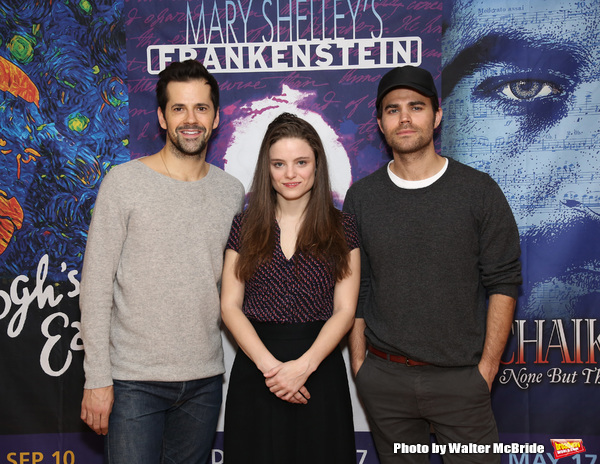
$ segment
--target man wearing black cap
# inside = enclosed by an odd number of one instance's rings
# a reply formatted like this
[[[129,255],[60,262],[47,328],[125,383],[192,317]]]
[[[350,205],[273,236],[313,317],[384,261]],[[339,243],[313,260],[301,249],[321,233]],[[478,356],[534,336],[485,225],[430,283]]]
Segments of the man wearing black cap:
[[[351,363],[381,462],[426,463],[429,459],[426,448],[413,448],[408,445],[429,445],[432,426],[439,445],[455,444],[460,449],[439,449],[446,463],[478,462],[483,463],[501,462],[490,444],[498,442],[498,434],[490,403],[490,391],[511,326],[515,303],[521,281],[519,235],[511,210],[500,188],[488,175],[436,154],[432,135],[441,122],[442,113],[432,75],[424,69],[406,66],[390,70],[380,81],[376,102],[378,124],[393,154],[393,160],[386,166],[354,184],[347,193],[344,210],[357,216],[361,241],[362,276],[357,316],[350,338]]]

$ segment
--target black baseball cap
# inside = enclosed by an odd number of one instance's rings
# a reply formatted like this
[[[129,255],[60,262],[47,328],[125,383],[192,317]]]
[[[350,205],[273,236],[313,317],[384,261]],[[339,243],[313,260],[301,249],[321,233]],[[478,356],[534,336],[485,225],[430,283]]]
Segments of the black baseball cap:
[[[433,77],[430,72],[423,68],[408,65],[395,68],[385,74],[381,79],[378,86],[376,108],[379,108],[380,104],[385,95],[392,90],[399,87],[408,87],[428,97],[438,97]]]

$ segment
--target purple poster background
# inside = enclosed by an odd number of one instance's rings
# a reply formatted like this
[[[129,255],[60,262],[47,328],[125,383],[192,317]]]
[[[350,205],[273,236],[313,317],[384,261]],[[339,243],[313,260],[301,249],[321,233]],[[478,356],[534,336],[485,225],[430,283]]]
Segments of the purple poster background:
[[[440,90],[442,4],[438,2],[364,1],[245,1],[217,2],[197,0],[188,1],[156,1],[149,2],[126,2],[126,16],[132,158],[154,153],[162,148],[165,140],[157,122],[154,89],[158,71],[171,61],[191,58],[201,60],[219,81],[221,92],[220,124],[209,145],[208,160],[239,178],[248,190],[262,136],[274,117],[284,111],[295,113],[312,123],[318,130],[324,142],[331,168],[332,185],[337,205],[341,207],[347,189],[353,181],[370,173],[390,160],[390,154],[380,134],[375,117],[375,95],[379,78],[391,68],[408,63],[427,68],[433,73]],[[368,464],[378,462],[360,403],[354,396],[355,423],[357,432],[357,462]],[[219,462],[222,436],[219,431],[212,462]],[[225,351],[227,368],[233,357],[233,347],[226,342]]]
[[[187,57],[201,60],[218,79],[221,90],[221,124],[209,148],[209,160],[231,172],[248,186],[262,134],[273,117],[284,111],[297,113],[316,125],[329,148],[328,156],[336,167],[332,179],[339,206],[352,179],[360,178],[389,160],[389,154],[381,139],[374,116],[374,101],[377,82],[386,69],[408,62],[426,67],[437,77],[440,73],[441,3],[413,2],[412,6],[400,1],[365,1],[337,2],[325,1],[291,2],[249,1],[233,2],[181,1],[126,2],[126,19],[131,125],[131,152],[133,158],[156,152],[162,147],[163,139],[156,120],[154,89],[156,74],[166,63]],[[242,56],[241,65],[254,69],[239,69],[231,56]]]

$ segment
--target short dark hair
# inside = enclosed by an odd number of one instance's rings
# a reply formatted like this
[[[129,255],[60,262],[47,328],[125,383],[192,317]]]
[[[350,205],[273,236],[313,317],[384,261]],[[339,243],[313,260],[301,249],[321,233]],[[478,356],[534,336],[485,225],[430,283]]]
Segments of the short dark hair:
[[[193,80],[205,80],[211,88],[211,100],[214,106],[216,112],[219,108],[219,87],[217,81],[199,61],[190,59],[185,61],[172,63],[159,73],[159,79],[156,86],[156,95],[159,108],[164,112],[168,101],[167,90],[167,85],[171,82],[187,82]]]
[[[439,101],[436,86],[432,74],[424,68],[407,65],[408,66],[397,67],[387,72],[379,81],[376,102],[377,118],[380,119],[383,111],[382,104],[383,99],[387,93],[397,88],[408,88],[413,90],[430,99],[434,114],[436,114],[439,108]]]

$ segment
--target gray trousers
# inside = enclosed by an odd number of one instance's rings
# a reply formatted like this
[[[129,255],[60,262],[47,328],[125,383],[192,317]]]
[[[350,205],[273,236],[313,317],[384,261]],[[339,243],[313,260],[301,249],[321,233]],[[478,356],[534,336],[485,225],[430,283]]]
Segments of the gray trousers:
[[[500,463],[500,455],[492,454],[493,444],[499,442],[497,429],[491,406],[489,389],[477,366],[450,368],[431,366],[408,366],[380,358],[368,353],[367,357],[356,376],[356,387],[365,407],[367,417],[381,463],[405,463],[418,464],[429,463],[429,452],[434,452],[441,455],[445,464],[479,463],[484,464]],[[430,430],[433,426],[438,445],[446,445],[445,450],[441,447],[433,450],[430,444]]]

